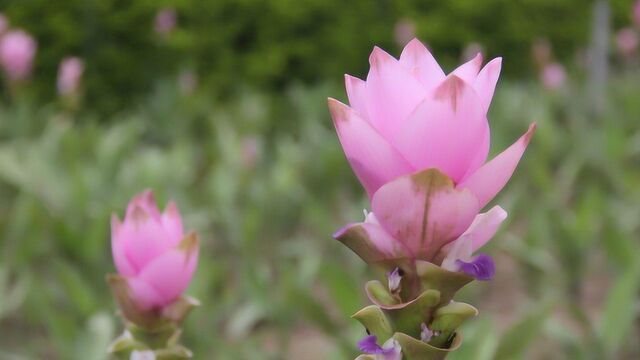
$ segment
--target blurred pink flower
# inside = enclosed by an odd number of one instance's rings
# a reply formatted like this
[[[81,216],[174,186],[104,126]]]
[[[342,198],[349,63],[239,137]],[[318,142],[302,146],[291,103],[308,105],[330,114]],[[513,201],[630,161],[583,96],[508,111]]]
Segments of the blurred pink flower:
[[[472,43],[467,44],[464,49],[462,53],[463,62],[464,61],[468,61],[472,59],[477,56],[477,55],[483,51],[482,45],[479,45],[481,44],[474,42],[470,42]]]
[[[416,36],[416,31],[415,24],[412,19],[405,18],[398,21],[395,26],[394,32],[394,36],[396,43],[400,46],[404,46]]]
[[[628,56],[632,54],[637,50],[639,41],[638,35],[635,29],[629,27],[625,27],[617,32],[616,37],[616,43],[619,50],[623,55]]]
[[[0,35],[4,33],[9,27],[9,22],[7,18],[4,14],[0,13]]]
[[[166,35],[173,31],[176,25],[177,21],[177,16],[175,10],[171,8],[165,8],[158,11],[155,18],[155,31],[159,34]]]
[[[636,26],[640,27],[640,0],[637,0],[633,6],[632,13],[632,18],[633,22]]]
[[[328,104],[343,149],[356,175],[372,199],[381,186],[401,176],[435,167],[452,180],[457,190],[468,189],[481,209],[506,185],[516,167],[534,131],[534,126],[510,147],[485,164],[489,152],[490,134],[487,114],[501,69],[501,58],[492,59],[483,69],[481,55],[460,66],[447,76],[421,41],[414,39],[403,50],[399,61],[376,46],[370,57],[371,68],[365,81],[346,75],[346,87],[350,107],[330,97]]]
[[[179,73],[178,80],[178,84],[180,91],[183,95],[189,95],[193,93],[196,89],[198,85],[198,78],[195,72],[191,70],[184,70]]]
[[[198,241],[195,233],[184,235],[181,217],[176,204],[171,201],[162,214],[158,209],[151,191],[147,190],[135,196],[128,205],[123,223],[114,213],[111,224],[111,240],[114,262],[119,274],[126,279],[133,299],[140,309],[145,310],[164,307],[170,304],[182,294],[190,283],[198,261]]]
[[[255,136],[249,136],[242,139],[241,146],[241,153],[242,163],[245,169],[250,169],[254,168],[257,162],[259,161],[261,153],[260,152],[260,143],[259,139]]]
[[[72,96],[77,94],[79,90],[81,78],[84,71],[84,64],[82,60],[76,57],[66,57],[61,62],[59,66],[57,84],[57,89],[59,94],[65,96]]]
[[[36,53],[37,45],[34,39],[24,31],[20,30],[13,30],[6,33],[0,37],[0,62],[6,74],[11,81],[18,81],[26,79],[31,74],[33,59]]]
[[[541,81],[544,87],[549,90],[557,90],[563,87],[566,81],[566,73],[564,68],[561,64],[557,63],[551,63],[543,67],[541,74]]]
[[[551,45],[547,39],[537,39],[533,44],[531,49],[532,53],[533,61],[534,59],[535,64],[541,67],[548,63],[551,58]]]

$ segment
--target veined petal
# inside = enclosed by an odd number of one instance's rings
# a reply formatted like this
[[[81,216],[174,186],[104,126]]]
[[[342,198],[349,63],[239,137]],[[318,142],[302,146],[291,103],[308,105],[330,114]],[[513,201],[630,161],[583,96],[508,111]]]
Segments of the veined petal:
[[[356,175],[367,191],[370,196],[381,186],[387,182],[399,176],[412,172],[413,168],[392,145],[387,142],[382,136],[365,121],[358,116],[352,109],[336,100],[330,98],[328,102],[333,121],[345,154]]]
[[[480,98],[486,113],[490,106],[494,93],[501,70],[502,58],[495,58],[486,65],[484,67],[480,72],[475,80],[472,84]]]
[[[367,114],[366,85],[365,81],[347,74],[345,76],[345,86],[349,102],[351,108],[356,111],[361,118],[366,121],[368,118]]]
[[[376,46],[370,56],[370,70],[366,80],[368,120],[379,133],[386,139],[390,139],[420,102],[424,99],[427,93],[422,84],[394,58]]]
[[[443,246],[459,237],[471,224],[479,209],[478,201],[470,191],[460,191],[455,189],[452,180],[437,169],[429,169],[409,176],[403,176],[384,185],[374,194],[372,201],[372,208],[379,222],[389,235],[405,244],[418,259],[430,261],[440,251]]]
[[[403,66],[421,82],[427,92],[430,92],[438,86],[445,78],[445,74],[444,72],[428,49],[422,42],[415,38],[404,47],[399,60],[399,61]]]
[[[474,58],[465,63],[461,65],[452,72],[451,75],[455,75],[459,77],[469,84],[474,84],[481,68],[483,59],[482,54],[478,53]]]
[[[494,198],[497,194],[506,184],[510,178],[518,164],[535,130],[536,126],[535,123],[530,126],[528,131],[513,144],[511,146],[484,165],[457,186],[460,189],[469,189],[478,199],[481,207],[483,207]]]
[[[425,99],[415,110],[393,139],[393,144],[410,163],[417,169],[437,168],[449,176],[456,182],[460,181],[468,171],[471,165],[488,152],[488,148],[485,144],[486,138],[489,131],[485,112],[475,91],[471,86],[455,75],[450,75],[435,91],[434,97]]]

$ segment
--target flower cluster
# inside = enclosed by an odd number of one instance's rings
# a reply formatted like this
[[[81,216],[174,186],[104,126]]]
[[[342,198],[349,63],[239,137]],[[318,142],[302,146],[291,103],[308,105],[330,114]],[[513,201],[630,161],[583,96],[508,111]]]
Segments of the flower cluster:
[[[492,238],[508,214],[498,205],[481,214],[481,211],[508,182],[523,154],[535,129],[535,124],[512,145],[488,162],[490,132],[487,115],[501,69],[501,58],[494,59],[483,67],[481,54],[446,75],[423,43],[415,39],[407,44],[398,60],[376,46],[370,57],[371,68],[365,81],[346,75],[346,86],[350,106],[329,98],[330,111],[347,160],[370,197],[371,212],[365,212],[365,221],[346,225],[333,235],[369,264],[384,268],[388,273],[387,285],[374,280],[365,287],[373,304],[354,315],[374,336],[361,343],[364,358],[397,359],[396,348],[408,359],[441,358],[459,345],[461,338],[455,330],[461,321],[477,312],[471,305],[451,301],[456,291],[473,280],[490,280],[496,270],[489,255],[475,253]]]

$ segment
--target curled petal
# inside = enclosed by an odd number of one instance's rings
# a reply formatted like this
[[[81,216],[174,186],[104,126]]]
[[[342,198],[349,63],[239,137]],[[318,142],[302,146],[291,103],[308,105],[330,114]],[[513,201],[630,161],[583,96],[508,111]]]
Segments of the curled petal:
[[[378,263],[393,259],[410,258],[410,254],[403,244],[393,238],[379,225],[375,223],[364,222],[362,223],[350,224],[334,233],[333,237],[343,243],[359,256],[366,262],[370,264]]]
[[[416,258],[429,261],[440,251],[443,246],[459,237],[471,224],[479,209],[478,202],[474,195],[467,190],[459,191],[454,188],[452,180],[437,169],[429,169],[412,175],[401,177],[382,186],[374,195],[372,201],[372,209],[381,225],[391,237],[400,241],[409,249]]]
[[[370,196],[381,186],[387,182],[399,176],[412,172],[413,168],[392,145],[387,142],[379,133],[347,106],[334,99],[329,99],[328,102],[332,117],[341,143],[346,156],[354,171]]]
[[[513,144],[511,146],[481,167],[474,173],[460,183],[457,187],[460,189],[469,189],[478,199],[481,207],[483,207],[496,196],[499,191],[505,186],[513,173],[535,131],[536,126],[535,123],[530,126],[528,131]]]
[[[461,260],[465,262],[471,261],[472,254],[478,249],[487,243],[496,233],[500,225],[507,218],[507,213],[499,206],[494,206],[492,209],[485,213],[477,215],[473,222],[465,232],[457,239],[443,248],[442,253],[446,255],[441,266],[450,271],[458,271],[458,266],[457,261]]]

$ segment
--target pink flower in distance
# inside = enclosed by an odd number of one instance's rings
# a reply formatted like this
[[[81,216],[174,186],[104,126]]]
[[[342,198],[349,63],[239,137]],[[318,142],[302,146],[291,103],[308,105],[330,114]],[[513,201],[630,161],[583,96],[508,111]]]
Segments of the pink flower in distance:
[[[128,205],[124,221],[120,221],[116,215],[112,215],[111,232],[111,239],[114,262],[119,274],[126,279],[130,289],[130,294],[141,311],[167,306],[177,299],[187,288],[191,280],[198,261],[198,241],[195,233],[184,235],[181,217],[176,204],[171,201],[162,214],[157,207],[152,192],[148,190],[135,196]]]
[[[350,106],[330,98],[328,102],[332,117],[345,154],[355,173],[372,199],[381,186],[401,176],[415,173],[423,169],[436,168],[451,179],[456,189],[467,189],[482,209],[506,184],[516,167],[535,129],[534,125],[516,142],[489,162],[485,163],[489,152],[490,132],[487,115],[501,68],[501,58],[496,58],[483,67],[481,54],[446,75],[426,47],[415,38],[403,50],[399,61],[376,46],[370,57],[371,68],[365,81],[346,75],[346,88]]]
[[[640,0],[638,2],[637,0],[633,6],[632,15],[632,17],[633,22],[636,26],[640,27]]]
[[[623,55],[628,56],[632,54],[636,51],[638,47],[639,41],[638,35],[634,29],[630,27],[626,27],[618,31],[616,35],[616,44],[619,50]]]
[[[176,25],[177,21],[177,16],[175,10],[171,8],[164,8],[159,11],[156,15],[155,20],[155,31],[159,34],[166,35],[172,32]]]
[[[37,49],[37,45],[34,39],[28,34],[21,30],[13,30],[6,33],[0,37],[0,62],[6,74],[10,80],[15,81],[23,80],[29,76],[31,72],[33,59]]]
[[[410,19],[406,18],[398,21],[395,26],[394,31],[394,36],[396,43],[400,46],[404,46],[413,39],[416,35],[416,29],[415,22]]]
[[[84,69],[84,64],[82,60],[76,57],[65,57],[59,66],[57,84],[58,93],[64,96],[76,95],[80,86],[80,82]]]
[[[564,68],[561,64],[557,63],[550,63],[543,68],[540,75],[542,84],[546,89],[554,91],[559,89],[563,87],[566,81],[566,73]]]

